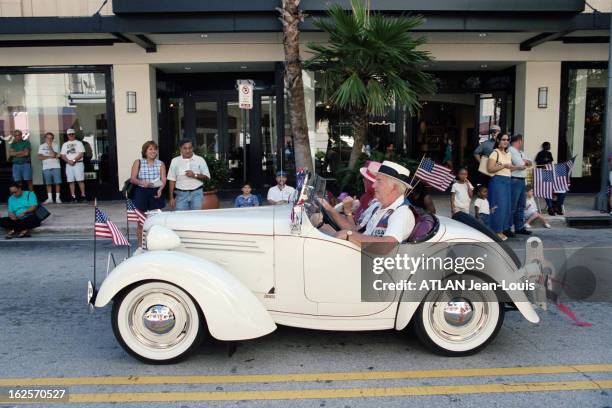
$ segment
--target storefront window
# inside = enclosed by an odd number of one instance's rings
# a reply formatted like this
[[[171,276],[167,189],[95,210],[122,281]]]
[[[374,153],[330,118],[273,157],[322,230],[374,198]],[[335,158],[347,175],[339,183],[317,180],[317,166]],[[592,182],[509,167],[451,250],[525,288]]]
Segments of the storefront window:
[[[571,176],[577,178],[584,177],[599,177],[601,167],[604,115],[606,107],[606,91],[607,69],[601,68],[570,68],[568,75],[568,90],[565,141],[565,152],[560,151],[560,160],[577,156]]]
[[[55,136],[55,140],[60,146],[66,139],[66,131],[71,128],[75,130],[78,138],[85,145],[85,177],[91,183],[112,185],[116,187],[116,170],[111,163],[110,154],[114,147],[114,142],[109,133],[107,109],[106,76],[104,72],[82,72],[78,73],[34,73],[16,74],[8,73],[0,75],[0,135],[6,141],[0,148],[0,167],[3,173],[10,173],[10,163],[8,159],[8,146],[12,132],[16,129],[20,129],[32,145],[31,158],[34,185],[43,184],[41,162],[36,158],[38,150],[46,132],[52,132]]]

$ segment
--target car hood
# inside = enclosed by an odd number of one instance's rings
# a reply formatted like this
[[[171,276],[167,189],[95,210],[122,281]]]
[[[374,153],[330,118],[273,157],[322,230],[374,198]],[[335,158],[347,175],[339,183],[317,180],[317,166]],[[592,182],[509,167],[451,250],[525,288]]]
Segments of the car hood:
[[[190,231],[222,233],[266,235],[273,235],[274,231],[274,206],[264,206],[260,207],[222,209],[214,210],[181,211],[165,212],[150,217],[146,222],[144,228],[146,232],[152,225],[161,225],[176,231]]]

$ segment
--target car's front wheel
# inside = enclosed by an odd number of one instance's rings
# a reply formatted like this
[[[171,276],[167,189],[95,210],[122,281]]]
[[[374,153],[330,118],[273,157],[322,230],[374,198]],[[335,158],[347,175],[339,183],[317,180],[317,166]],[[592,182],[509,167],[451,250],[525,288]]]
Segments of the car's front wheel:
[[[144,362],[154,364],[166,364],[175,362],[189,355],[201,342],[206,331],[204,319],[198,306],[190,295],[180,288],[166,282],[154,281],[134,285],[123,292],[114,300],[112,314],[112,324],[114,333],[121,346],[131,355]]]
[[[500,329],[504,319],[504,309],[495,292],[491,290],[471,290],[455,296],[446,291],[433,291],[428,294],[416,312],[415,321],[416,334],[423,344],[436,353],[447,356],[460,356],[474,354],[486,346],[497,334]],[[471,281],[484,283],[485,281],[479,277],[468,275],[463,277],[467,282]]]

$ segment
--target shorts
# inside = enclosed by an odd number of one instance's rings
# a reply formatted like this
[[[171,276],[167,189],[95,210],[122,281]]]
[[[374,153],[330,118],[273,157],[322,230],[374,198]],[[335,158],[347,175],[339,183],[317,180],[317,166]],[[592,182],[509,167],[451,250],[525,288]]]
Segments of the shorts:
[[[133,202],[135,207],[139,210],[143,212],[157,209],[161,209],[165,207],[165,200],[163,197],[163,195],[158,198],[154,197],[157,194],[158,188],[146,188],[138,186],[135,186],[133,198]]]
[[[78,181],[76,182],[84,181],[84,166],[83,162],[78,162],[73,166],[66,164],[66,174],[67,182],[73,182]]]
[[[531,216],[538,213],[537,211],[532,211],[528,212],[525,212],[524,215],[525,220],[529,219]]]
[[[51,169],[47,169],[43,170],[43,178],[46,185],[54,185],[61,184],[62,182],[61,173],[61,169],[59,168],[49,168]]]
[[[12,171],[13,181],[17,182],[22,181],[32,181],[32,170],[31,165],[28,161],[27,163],[12,163]]]

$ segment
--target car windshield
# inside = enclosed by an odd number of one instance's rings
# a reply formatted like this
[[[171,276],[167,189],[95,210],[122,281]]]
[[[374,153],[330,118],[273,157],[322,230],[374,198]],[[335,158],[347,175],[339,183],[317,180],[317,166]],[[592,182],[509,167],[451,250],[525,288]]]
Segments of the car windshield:
[[[299,193],[294,201],[294,205],[303,205],[308,217],[310,217],[314,214],[320,211],[320,205],[317,198],[326,198],[325,194],[326,180],[318,175],[313,173],[306,172],[302,174],[298,174],[297,185]]]

